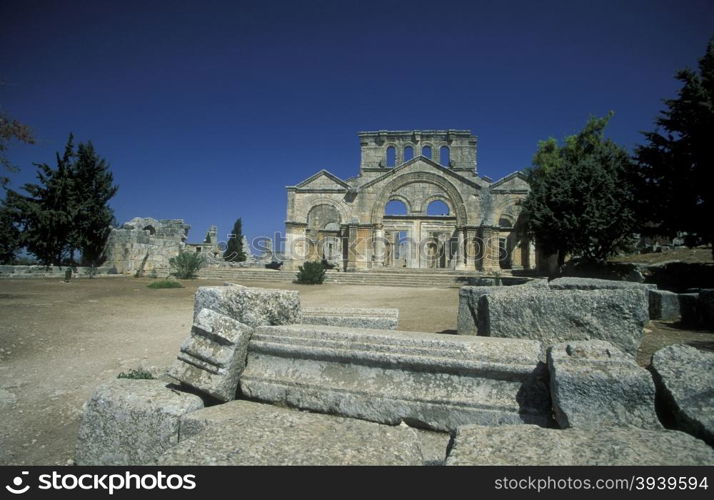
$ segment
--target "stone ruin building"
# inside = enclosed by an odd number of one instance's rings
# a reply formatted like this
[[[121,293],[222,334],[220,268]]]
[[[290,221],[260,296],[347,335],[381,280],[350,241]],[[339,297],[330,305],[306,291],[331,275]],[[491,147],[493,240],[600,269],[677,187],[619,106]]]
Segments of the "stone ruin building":
[[[182,251],[189,251],[200,252],[211,257],[220,257],[221,252],[218,246],[217,227],[211,226],[203,243],[192,244],[186,242],[190,226],[181,219],[160,219],[136,217],[117,228],[113,228],[108,238],[104,253],[106,258],[105,265],[112,268],[117,274],[134,274],[140,276],[146,274],[168,274],[170,270],[170,259],[176,256]]]
[[[361,155],[360,171],[357,176],[343,180],[324,169],[296,185],[287,187],[286,268],[295,268],[308,260],[325,260],[346,271],[361,271],[378,268],[419,268],[493,272],[502,269],[530,269],[535,267],[536,254],[534,244],[523,236],[520,205],[530,191],[524,173],[515,172],[495,182],[477,173],[477,138],[467,130],[414,131],[359,132]],[[399,215],[392,210],[395,204],[402,206]]]

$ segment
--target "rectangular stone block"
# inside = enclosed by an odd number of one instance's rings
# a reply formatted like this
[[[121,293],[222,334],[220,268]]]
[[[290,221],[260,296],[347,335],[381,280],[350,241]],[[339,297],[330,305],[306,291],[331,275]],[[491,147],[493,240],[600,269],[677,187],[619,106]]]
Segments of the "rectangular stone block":
[[[677,320],[680,316],[680,311],[679,298],[678,294],[669,291],[661,290],[649,290],[648,294],[650,319],[661,320]]]
[[[394,330],[398,327],[399,310],[395,308],[324,308],[314,307],[312,308],[302,308],[302,314],[300,322],[304,324],[323,325],[375,329],[383,329]]]
[[[657,284],[650,284],[626,281],[598,279],[591,278],[569,277],[563,277],[549,281],[549,287],[553,289],[588,290],[619,289],[642,289],[646,290],[657,289]]]
[[[569,342],[555,345],[548,349],[548,364],[552,402],[556,420],[561,427],[591,428],[601,426],[630,426],[657,429],[661,427],[655,411],[655,387],[650,373],[636,364],[633,357],[624,353],[608,342],[592,340]]]
[[[249,344],[247,366],[240,379],[241,392],[248,398],[315,411],[359,418],[390,424],[406,423],[435,430],[450,431],[466,423],[493,425],[524,422],[545,425],[552,424],[543,350],[539,341],[503,339],[309,325],[258,327]]]
[[[194,317],[203,309],[209,309],[227,316],[246,325],[253,327],[264,325],[276,325],[291,324],[299,322],[300,314],[300,303],[298,291],[251,288],[235,285],[231,286],[221,286],[199,287],[196,293],[194,304]]]
[[[77,465],[150,465],[168,449],[179,442],[179,418],[186,413],[202,408],[204,404],[199,396],[182,392],[167,386],[166,382],[158,380],[115,379],[98,387],[85,406],[79,430],[75,459]]]
[[[226,316],[208,309],[202,309],[195,318],[191,334],[184,342],[169,374],[174,379],[222,401],[229,401],[235,399],[239,378],[245,366],[248,343],[254,329]]]
[[[646,290],[634,288],[622,289],[584,290],[573,289],[559,290],[519,287],[518,293],[514,293],[509,289],[495,293],[485,294],[479,298],[478,313],[478,334],[495,337],[519,338],[540,340],[549,345],[571,340],[586,340],[595,339],[608,341],[629,354],[634,355],[638,349],[643,333],[643,328],[649,317]]]
[[[481,296],[501,289],[501,287],[491,286],[468,286],[466,287],[461,287],[459,293],[459,305],[457,321],[457,331],[459,335],[478,335],[478,304]]]
[[[669,430],[651,430],[622,427],[605,427],[590,429],[548,429],[532,425],[507,425],[499,427],[466,426],[457,430],[446,464],[451,465],[559,466],[591,466],[595,465],[616,466],[714,465],[714,451],[702,441],[679,431]]]
[[[181,442],[163,455],[157,462],[161,465],[266,465],[270,466],[287,465],[422,465],[424,461],[419,438],[414,430],[406,426],[389,426],[366,421],[319,414],[245,401],[235,401],[207,408],[181,422]]]
[[[678,296],[679,305],[681,316],[681,322],[682,326],[694,328],[698,328],[700,324],[700,321],[698,305],[698,293],[680,293]]]

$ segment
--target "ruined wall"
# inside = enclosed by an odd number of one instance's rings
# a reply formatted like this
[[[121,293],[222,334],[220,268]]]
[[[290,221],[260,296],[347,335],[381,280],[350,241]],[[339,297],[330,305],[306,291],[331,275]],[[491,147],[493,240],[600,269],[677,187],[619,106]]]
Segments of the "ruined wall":
[[[119,274],[136,274],[141,275],[149,273],[166,274],[170,272],[169,260],[186,247],[186,240],[190,226],[181,219],[158,219],[137,217],[125,223],[119,228],[113,228],[109,236],[105,250],[106,259],[104,266],[114,268]]]

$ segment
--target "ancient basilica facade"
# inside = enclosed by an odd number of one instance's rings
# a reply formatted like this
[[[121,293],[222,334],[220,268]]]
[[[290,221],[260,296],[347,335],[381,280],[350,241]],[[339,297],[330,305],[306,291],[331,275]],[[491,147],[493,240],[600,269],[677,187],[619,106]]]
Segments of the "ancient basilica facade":
[[[378,268],[411,268],[493,272],[502,269],[530,269],[535,267],[535,247],[523,234],[520,218],[521,204],[529,190],[524,173],[516,172],[494,182],[487,177],[479,175],[477,165],[477,138],[469,131],[457,130],[359,132],[361,159],[358,176],[343,180],[323,169],[295,186],[288,186],[285,252],[288,268],[295,268],[307,260],[326,260],[343,271],[361,271]]]

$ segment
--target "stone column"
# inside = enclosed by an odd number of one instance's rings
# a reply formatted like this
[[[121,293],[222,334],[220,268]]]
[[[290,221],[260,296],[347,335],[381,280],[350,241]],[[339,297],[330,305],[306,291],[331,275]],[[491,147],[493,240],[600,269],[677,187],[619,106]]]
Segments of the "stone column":
[[[475,228],[469,228],[465,229],[466,239],[465,245],[466,261],[466,269],[469,271],[476,271],[477,248],[476,243],[477,232]]]
[[[373,265],[376,267],[383,267],[385,264],[384,260],[385,258],[385,245],[384,226],[381,224],[376,224],[374,230],[374,256]]]
[[[513,250],[511,252],[511,268],[515,270],[523,269],[523,255],[526,250],[526,241],[521,241],[516,238],[511,234],[508,239],[512,239],[515,243]]]
[[[499,251],[499,234],[497,230],[492,227],[483,227],[481,233],[483,249],[483,258],[481,262],[481,270],[487,273],[490,273],[500,271],[500,266],[498,257]]]
[[[306,224],[296,223],[286,223],[286,230],[284,248],[284,252],[286,259],[284,270],[296,270],[305,261],[307,253],[307,248],[305,234]]]
[[[358,232],[358,224],[355,222],[348,225],[347,237],[348,241],[347,258],[347,262],[346,271],[353,272],[357,270],[357,256],[356,247]]]
[[[528,243],[528,262],[527,269],[533,270],[536,269],[536,246],[534,241],[530,240]]]
[[[465,259],[466,252],[465,245],[465,237],[464,232],[466,231],[462,228],[457,228],[457,239],[458,239],[456,255],[456,263],[455,270],[466,270]]]

